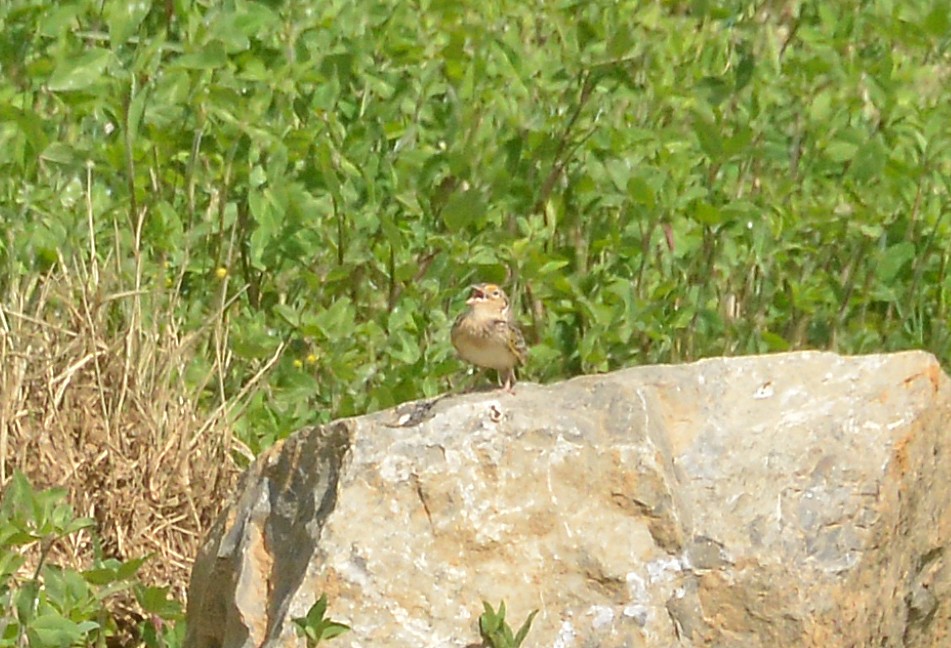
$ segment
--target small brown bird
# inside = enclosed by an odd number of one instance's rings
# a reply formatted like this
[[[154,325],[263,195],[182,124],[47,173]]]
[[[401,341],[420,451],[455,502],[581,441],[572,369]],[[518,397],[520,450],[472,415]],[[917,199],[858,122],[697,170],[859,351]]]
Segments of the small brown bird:
[[[516,381],[515,367],[524,363],[527,350],[522,333],[514,320],[509,299],[500,286],[490,283],[481,283],[471,286],[471,294],[467,301],[468,309],[455,320],[451,333],[451,341],[459,356],[465,361],[480,367],[495,369],[498,373],[500,384],[510,393]]]

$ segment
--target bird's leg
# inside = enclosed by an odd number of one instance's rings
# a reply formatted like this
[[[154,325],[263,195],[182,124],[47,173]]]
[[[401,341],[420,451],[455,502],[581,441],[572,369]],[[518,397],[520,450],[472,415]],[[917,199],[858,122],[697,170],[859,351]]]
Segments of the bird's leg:
[[[499,371],[499,378],[503,389],[510,394],[515,394],[514,385],[516,381],[514,368],[511,368],[504,371]]]

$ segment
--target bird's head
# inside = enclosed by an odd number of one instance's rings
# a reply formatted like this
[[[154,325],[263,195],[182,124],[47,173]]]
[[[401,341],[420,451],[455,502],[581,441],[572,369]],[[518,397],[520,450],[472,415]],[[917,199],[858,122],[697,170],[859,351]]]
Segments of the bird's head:
[[[508,305],[508,298],[503,289],[496,284],[490,283],[473,284],[470,288],[471,292],[469,298],[466,303],[472,306],[485,305],[495,305],[499,307],[504,307]]]

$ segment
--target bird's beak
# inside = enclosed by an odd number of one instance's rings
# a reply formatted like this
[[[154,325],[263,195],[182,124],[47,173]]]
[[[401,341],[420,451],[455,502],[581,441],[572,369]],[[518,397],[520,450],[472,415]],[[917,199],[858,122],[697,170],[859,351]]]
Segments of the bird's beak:
[[[471,305],[484,300],[486,296],[479,285],[473,285],[470,286],[471,292],[469,299],[465,302],[469,305]]]

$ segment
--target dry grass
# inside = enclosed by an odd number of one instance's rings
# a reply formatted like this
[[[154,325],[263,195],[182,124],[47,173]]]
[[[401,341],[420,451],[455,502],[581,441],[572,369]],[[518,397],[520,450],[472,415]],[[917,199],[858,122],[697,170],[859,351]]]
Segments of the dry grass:
[[[133,253],[123,271],[116,262],[104,268],[93,262],[60,263],[46,276],[30,275],[6,285],[0,310],[0,479],[4,485],[16,468],[24,472],[38,489],[56,485],[66,487],[76,514],[94,517],[105,555],[122,559],[153,555],[140,572],[143,583],[169,586],[183,602],[191,565],[201,539],[230,493],[238,472],[234,453],[246,454],[228,426],[250,384],[236,397],[228,398],[224,387],[230,359],[227,349],[227,305],[223,297],[200,331],[185,332],[178,315],[178,286],[143,289],[140,255]],[[92,549],[90,536],[79,534],[55,551],[56,562],[73,567],[88,567]]]

